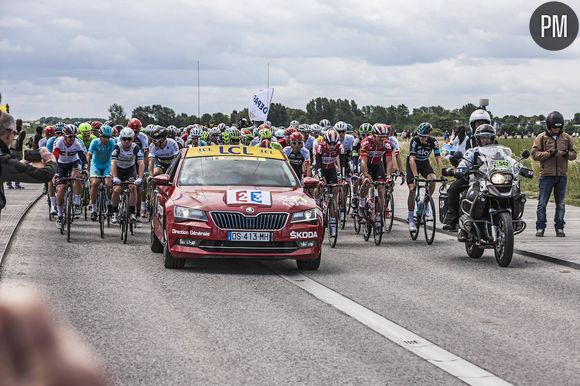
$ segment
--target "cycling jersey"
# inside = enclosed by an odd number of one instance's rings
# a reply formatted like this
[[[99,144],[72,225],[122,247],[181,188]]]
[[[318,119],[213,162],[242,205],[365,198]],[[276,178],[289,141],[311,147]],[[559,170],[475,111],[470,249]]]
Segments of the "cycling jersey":
[[[391,146],[388,140],[382,141],[378,141],[372,136],[368,136],[361,142],[360,149],[360,158],[367,158],[367,164],[374,165],[382,164],[383,158],[385,156],[391,156],[392,152]]]
[[[41,147],[46,147],[48,139],[43,137],[43,138],[40,139],[38,143],[38,147],[40,148]]]
[[[177,137],[174,139],[175,141],[178,145],[178,149],[180,149],[184,147],[185,145],[184,141],[179,137]]]
[[[316,162],[317,168],[324,169],[335,169],[335,162],[340,156],[344,154],[344,149],[340,143],[336,145],[332,151],[330,149],[325,141],[323,141],[317,145],[316,150]]]
[[[305,140],[304,145],[304,147],[311,152],[312,152],[313,146],[315,140],[314,137],[310,136]]]
[[[87,163],[84,154],[86,149],[80,140],[76,138],[71,145],[66,145],[64,137],[60,137],[54,145],[53,149],[53,153],[56,158],[58,163],[65,164],[77,163],[78,161],[83,160],[83,164]]]
[[[85,149],[87,149],[89,148],[92,141],[97,138],[95,135],[91,134],[90,135],[88,139],[86,140],[83,139],[83,135],[82,134],[78,134],[77,137],[78,140],[82,142],[85,147]]]
[[[303,170],[303,163],[310,163],[310,152],[304,147],[301,148],[299,153],[294,153],[291,148],[292,147],[288,146],[283,149],[284,153],[287,157],[291,166],[299,177],[302,178]]]
[[[106,145],[102,145],[101,139],[97,138],[91,142],[88,152],[92,155],[92,166],[102,170],[110,167],[112,154],[115,149],[116,144],[111,138]]]
[[[117,168],[122,169],[132,169],[136,167],[137,162],[143,160],[143,154],[139,146],[135,143],[131,143],[130,149],[125,150],[121,144],[116,144],[112,154],[111,159],[116,161]]]
[[[435,156],[440,156],[440,150],[437,141],[434,137],[428,137],[427,143],[425,144],[422,143],[419,136],[416,136],[411,139],[409,154],[409,156],[415,156],[416,161],[428,161],[430,155],[432,151]]]
[[[391,136],[390,138],[389,136],[389,142],[391,146],[393,152],[395,156],[396,155],[400,153],[400,148],[399,143],[396,137],[395,136]]]
[[[179,153],[179,146],[177,142],[171,138],[167,138],[164,147],[160,148],[159,149],[158,144],[153,143],[149,149],[149,157],[155,159],[155,162],[160,164],[169,165],[173,160]]]
[[[137,136],[134,138],[134,142],[138,145],[143,152],[144,152],[148,151],[149,147],[149,141],[147,135],[142,132],[139,132]]]
[[[188,148],[189,147],[195,147],[208,146],[208,144],[204,141],[200,139],[197,145],[192,145],[194,144],[190,141],[192,140],[188,140],[186,144]]]
[[[351,152],[353,148],[353,144],[355,140],[354,136],[346,133],[344,139],[341,140],[341,143],[346,153],[347,153]]]
[[[54,149],[54,145],[57,139],[62,137],[53,136],[47,140],[46,145],[47,149],[52,153]]]

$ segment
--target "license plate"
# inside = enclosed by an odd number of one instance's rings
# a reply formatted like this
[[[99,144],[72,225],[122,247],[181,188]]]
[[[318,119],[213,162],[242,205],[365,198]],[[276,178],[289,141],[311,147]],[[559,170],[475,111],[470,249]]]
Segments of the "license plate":
[[[259,242],[270,242],[272,238],[271,232],[247,232],[229,231],[227,237],[229,241],[238,241]]]

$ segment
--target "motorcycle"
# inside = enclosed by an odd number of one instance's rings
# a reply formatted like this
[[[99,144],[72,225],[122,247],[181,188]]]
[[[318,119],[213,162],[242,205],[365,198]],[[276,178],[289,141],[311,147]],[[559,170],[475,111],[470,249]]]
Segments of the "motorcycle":
[[[467,237],[464,242],[467,254],[472,258],[480,258],[483,254],[485,249],[494,249],[495,258],[498,264],[503,267],[509,266],[512,260],[514,247],[514,236],[523,232],[526,228],[526,224],[522,219],[526,198],[520,189],[520,177],[530,178],[534,176],[534,171],[521,165],[521,160],[529,158],[530,153],[527,149],[521,154],[521,158],[515,161],[509,148],[498,145],[479,147],[474,156],[474,167],[470,169],[459,167],[455,169],[446,169],[443,175],[471,178],[470,187],[460,196],[459,228],[466,233]],[[447,211],[446,194],[441,194],[440,199],[440,215],[443,223]],[[453,158],[461,160],[464,155],[457,151]]]

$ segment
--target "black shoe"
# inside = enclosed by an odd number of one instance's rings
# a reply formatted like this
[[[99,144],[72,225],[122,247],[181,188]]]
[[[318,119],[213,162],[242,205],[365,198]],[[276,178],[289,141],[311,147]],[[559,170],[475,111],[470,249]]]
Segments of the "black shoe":
[[[442,229],[446,231],[456,231],[457,229],[457,224],[455,223],[451,224],[445,223]]]
[[[556,236],[559,237],[565,237],[565,233],[563,229],[557,229],[556,232]]]
[[[538,237],[543,237],[544,235],[544,229],[537,229],[535,236]]]
[[[464,230],[460,230],[458,233],[457,238],[459,242],[463,242],[467,241],[468,235]]]
[[[91,221],[95,222],[96,221],[98,216],[97,213],[98,212],[91,212]]]

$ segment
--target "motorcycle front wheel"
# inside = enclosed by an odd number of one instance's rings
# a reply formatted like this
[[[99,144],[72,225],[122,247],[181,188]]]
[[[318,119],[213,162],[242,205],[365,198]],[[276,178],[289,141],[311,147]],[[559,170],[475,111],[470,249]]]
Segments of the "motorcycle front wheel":
[[[473,242],[468,241],[466,242],[465,243],[465,248],[468,256],[473,259],[477,259],[481,258],[484,252],[484,249],[479,247]]]
[[[514,234],[511,214],[507,212],[503,212],[495,217],[497,228],[497,240],[494,246],[495,257],[498,264],[503,267],[506,267],[510,265],[513,256],[514,242]]]

